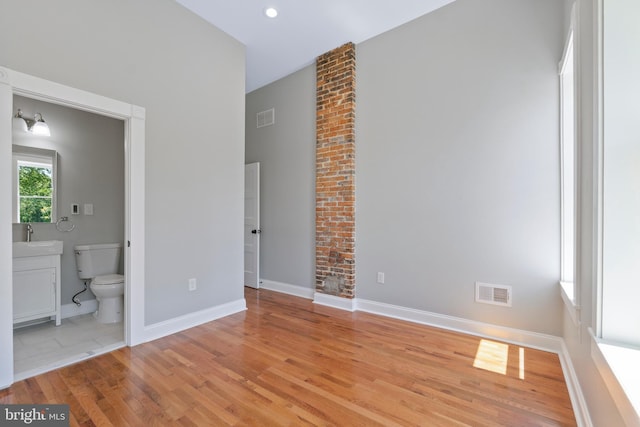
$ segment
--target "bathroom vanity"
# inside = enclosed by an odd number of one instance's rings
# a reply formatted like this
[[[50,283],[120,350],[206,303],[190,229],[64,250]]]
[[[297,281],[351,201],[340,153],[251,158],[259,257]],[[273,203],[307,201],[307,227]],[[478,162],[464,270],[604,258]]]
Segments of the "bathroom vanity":
[[[14,326],[19,323],[48,317],[55,321],[56,326],[61,324],[61,306],[60,291],[61,273],[60,260],[63,249],[62,241],[51,240],[53,241],[13,242],[13,320]]]

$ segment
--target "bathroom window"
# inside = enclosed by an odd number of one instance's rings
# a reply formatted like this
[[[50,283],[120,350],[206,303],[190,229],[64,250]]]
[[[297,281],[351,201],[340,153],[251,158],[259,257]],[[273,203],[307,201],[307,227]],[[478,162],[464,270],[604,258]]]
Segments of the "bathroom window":
[[[18,223],[38,222],[50,223],[55,221],[55,177],[56,173],[55,162],[55,153],[50,150],[40,150],[32,149],[28,152],[17,152],[14,148],[13,159],[13,222]]]

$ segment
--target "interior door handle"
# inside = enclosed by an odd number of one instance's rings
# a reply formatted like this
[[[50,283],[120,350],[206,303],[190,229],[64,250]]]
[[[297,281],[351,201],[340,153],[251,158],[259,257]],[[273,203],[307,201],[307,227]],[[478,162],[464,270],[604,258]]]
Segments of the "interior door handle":
[[[257,234],[261,233],[261,229],[254,229],[250,232],[253,234]]]

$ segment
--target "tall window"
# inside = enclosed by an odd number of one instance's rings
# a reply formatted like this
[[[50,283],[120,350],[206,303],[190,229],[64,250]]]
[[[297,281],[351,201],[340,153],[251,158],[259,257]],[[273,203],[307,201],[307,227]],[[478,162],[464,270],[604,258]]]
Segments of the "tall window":
[[[574,72],[573,30],[569,35],[563,58],[560,64],[561,140],[561,282],[563,282],[563,288],[571,300],[575,300],[574,278],[575,262],[575,167],[576,160],[575,123]]]
[[[601,305],[600,334],[603,339],[640,348],[640,114],[638,107],[640,96],[640,82],[638,78],[640,67],[640,28],[637,24],[640,20],[640,1],[604,1],[603,5],[602,76],[602,201],[602,253],[600,301]]]

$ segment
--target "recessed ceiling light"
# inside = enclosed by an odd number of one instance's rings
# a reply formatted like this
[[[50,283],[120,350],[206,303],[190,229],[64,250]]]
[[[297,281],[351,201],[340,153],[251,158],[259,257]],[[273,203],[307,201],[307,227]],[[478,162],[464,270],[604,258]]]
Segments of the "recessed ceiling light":
[[[266,16],[270,18],[274,18],[277,17],[278,13],[278,12],[275,8],[271,7],[267,8],[266,8],[264,12]]]

